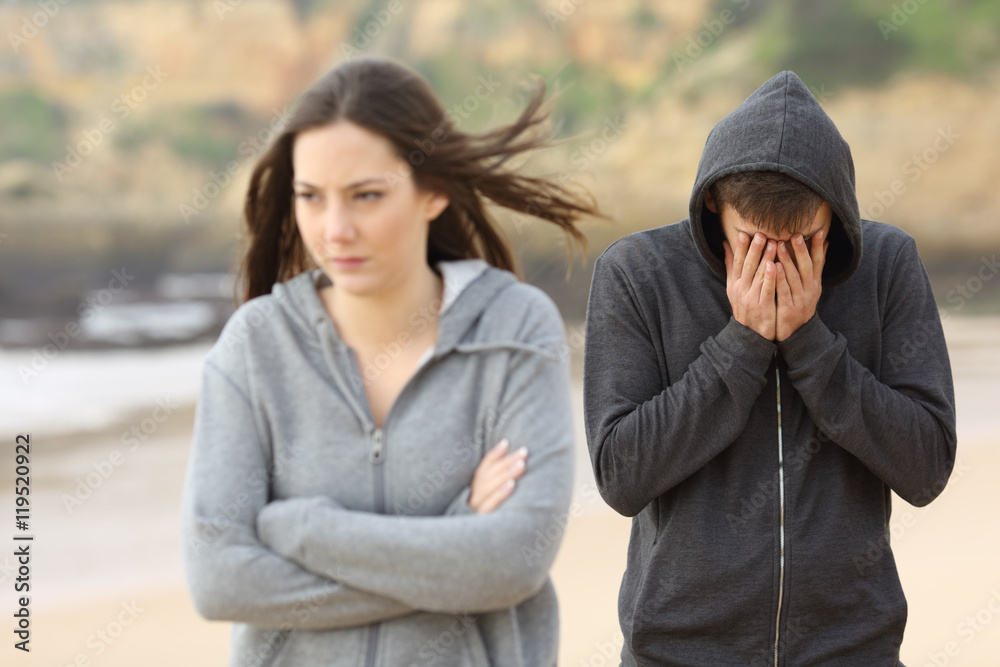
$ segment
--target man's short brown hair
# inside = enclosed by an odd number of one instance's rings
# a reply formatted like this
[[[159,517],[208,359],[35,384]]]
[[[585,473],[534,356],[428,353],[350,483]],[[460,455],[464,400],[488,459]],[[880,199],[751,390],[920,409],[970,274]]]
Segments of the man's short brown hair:
[[[709,191],[719,211],[728,203],[744,220],[776,236],[786,233],[795,233],[811,223],[824,200],[820,195],[797,179],[777,171],[750,171],[729,174],[713,182],[709,187]]]

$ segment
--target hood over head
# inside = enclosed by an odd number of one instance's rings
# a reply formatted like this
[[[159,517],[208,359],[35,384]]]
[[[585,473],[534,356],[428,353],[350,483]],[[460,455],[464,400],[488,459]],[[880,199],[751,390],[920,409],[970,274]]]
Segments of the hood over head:
[[[852,275],[860,262],[862,247],[861,221],[855,190],[855,173],[850,148],[806,85],[792,71],[784,71],[771,78],[746,99],[739,107],[719,122],[709,134],[700,163],[690,202],[690,229],[700,254],[711,270],[726,279],[720,219],[704,205],[705,193],[713,181],[732,173],[750,171],[777,171],[791,176],[817,192],[830,204],[833,214],[823,278],[824,287],[840,284]]]

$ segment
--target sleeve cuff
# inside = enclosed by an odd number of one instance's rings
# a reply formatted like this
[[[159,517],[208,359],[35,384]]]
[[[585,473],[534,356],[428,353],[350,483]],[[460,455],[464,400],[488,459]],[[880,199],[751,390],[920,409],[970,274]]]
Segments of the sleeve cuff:
[[[469,498],[471,494],[471,487],[465,487],[451,503],[445,511],[443,515],[461,515],[474,514],[475,512],[468,503]]]
[[[743,367],[760,375],[764,375],[772,360],[776,346],[773,341],[768,340],[756,332],[735,320],[734,316],[730,316],[729,322],[715,337],[715,341],[723,351],[727,353]]]
[[[836,339],[835,334],[829,330],[819,317],[817,312],[810,319],[786,339],[777,343],[778,350],[791,370],[807,364],[811,359],[821,354],[832,346]]]

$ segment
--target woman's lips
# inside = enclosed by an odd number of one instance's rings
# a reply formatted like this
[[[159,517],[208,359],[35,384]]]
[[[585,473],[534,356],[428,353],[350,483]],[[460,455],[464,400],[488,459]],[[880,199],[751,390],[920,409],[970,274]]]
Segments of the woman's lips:
[[[336,267],[349,269],[350,268],[355,268],[364,263],[365,259],[363,258],[332,258],[331,260]]]

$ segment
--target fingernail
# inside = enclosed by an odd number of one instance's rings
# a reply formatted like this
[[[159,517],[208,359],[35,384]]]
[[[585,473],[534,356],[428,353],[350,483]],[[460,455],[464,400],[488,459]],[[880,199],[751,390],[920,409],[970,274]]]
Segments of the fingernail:
[[[778,247],[779,251],[783,252],[787,252],[787,249],[784,241],[780,241],[782,242],[779,242]]]
[[[774,243],[770,242],[768,244],[767,250],[770,252],[774,251],[775,247],[774,248]]]
[[[759,235],[755,235],[753,241],[754,244],[760,246],[763,242],[763,237]]]
[[[524,468],[525,464],[524,459],[517,459],[510,465],[509,470],[512,472],[516,472]]]
[[[522,446],[517,450],[514,452],[515,456],[523,457],[527,457],[526,456],[528,452],[527,448]]]
[[[741,243],[746,242],[747,238],[747,236],[744,232],[740,231],[738,235],[738,239]]]
[[[506,450],[509,446],[509,440],[505,438],[499,441],[495,447],[496,450]]]
[[[797,237],[796,235],[796,242],[799,246],[804,244],[804,238],[802,235],[798,235]]]

